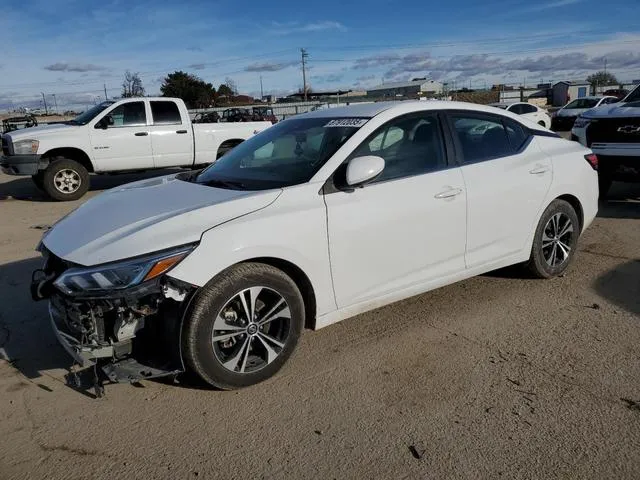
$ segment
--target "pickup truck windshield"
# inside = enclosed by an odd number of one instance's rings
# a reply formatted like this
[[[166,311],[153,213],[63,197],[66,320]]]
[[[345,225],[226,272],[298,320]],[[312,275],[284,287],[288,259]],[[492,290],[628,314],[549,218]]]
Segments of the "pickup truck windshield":
[[[115,103],[114,101],[106,101],[99,104],[84,112],[74,119],[66,123],[74,125],[85,125],[92,120],[99,114],[107,108]]]
[[[281,122],[237,146],[203,171],[193,181],[197,183],[222,188],[249,190],[262,190],[290,186],[308,182],[322,166],[355,132],[367,122],[368,118],[328,118],[295,118]]]
[[[637,87],[627,95],[628,96],[621,101],[626,102],[624,103],[636,102],[640,101],[640,85]]]

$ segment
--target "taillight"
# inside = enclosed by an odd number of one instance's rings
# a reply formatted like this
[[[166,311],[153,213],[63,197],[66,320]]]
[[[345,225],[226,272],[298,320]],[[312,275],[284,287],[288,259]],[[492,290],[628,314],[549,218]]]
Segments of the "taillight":
[[[598,170],[598,158],[596,154],[592,153],[584,156],[584,157],[590,165],[594,170]]]

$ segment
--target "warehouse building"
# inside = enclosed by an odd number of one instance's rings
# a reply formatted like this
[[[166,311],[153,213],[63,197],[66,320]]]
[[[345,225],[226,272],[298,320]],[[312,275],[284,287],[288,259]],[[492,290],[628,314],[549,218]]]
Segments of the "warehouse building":
[[[443,84],[435,81],[424,78],[418,78],[407,82],[399,82],[385,83],[367,90],[367,97],[383,98],[404,97],[412,98],[422,96],[437,95],[442,93],[443,89]]]

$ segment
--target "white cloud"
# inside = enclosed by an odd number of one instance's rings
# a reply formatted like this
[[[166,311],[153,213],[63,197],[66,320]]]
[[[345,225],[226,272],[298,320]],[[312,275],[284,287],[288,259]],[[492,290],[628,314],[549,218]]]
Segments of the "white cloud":
[[[305,24],[301,24],[298,22],[288,22],[286,23],[272,22],[272,26],[271,33],[278,35],[286,35],[298,33],[305,33],[326,31],[330,30],[334,30],[343,32],[347,31],[347,27],[341,23],[336,21],[319,21]]]

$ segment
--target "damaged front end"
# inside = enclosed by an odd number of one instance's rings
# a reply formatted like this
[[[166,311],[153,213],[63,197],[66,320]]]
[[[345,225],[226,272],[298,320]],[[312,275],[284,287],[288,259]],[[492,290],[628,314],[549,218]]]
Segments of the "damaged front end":
[[[192,285],[169,278],[163,274],[187,255],[191,248],[176,249],[165,253],[92,269],[70,264],[41,246],[45,261],[44,267],[33,274],[31,289],[33,300],[48,299],[51,323],[58,340],[80,368],[93,367],[94,376],[103,376],[113,382],[134,382],[145,379],[177,374],[184,371],[180,349],[180,330],[185,309],[195,289]]]

